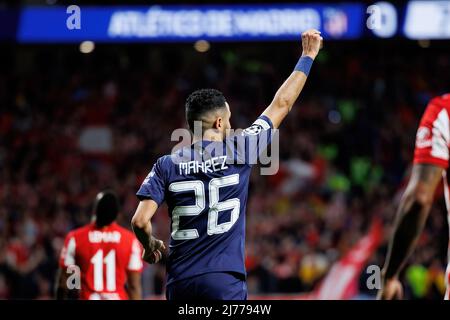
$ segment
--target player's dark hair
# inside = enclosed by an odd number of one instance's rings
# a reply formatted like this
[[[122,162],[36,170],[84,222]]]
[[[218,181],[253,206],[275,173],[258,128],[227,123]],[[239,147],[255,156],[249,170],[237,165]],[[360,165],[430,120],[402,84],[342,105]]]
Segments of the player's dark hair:
[[[194,121],[199,121],[204,114],[211,111],[223,108],[225,107],[226,100],[222,92],[218,90],[214,89],[201,89],[197,90],[190,94],[186,101],[185,107],[186,115],[187,122],[192,132],[194,129]]]
[[[96,226],[101,227],[106,226],[114,222],[117,217],[119,210],[119,201],[117,196],[112,190],[106,190],[99,193],[96,198],[94,205],[94,209],[95,221]]]

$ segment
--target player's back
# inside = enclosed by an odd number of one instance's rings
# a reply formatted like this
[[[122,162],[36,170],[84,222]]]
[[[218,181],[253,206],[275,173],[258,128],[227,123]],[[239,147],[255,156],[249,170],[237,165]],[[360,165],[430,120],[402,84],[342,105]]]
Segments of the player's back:
[[[163,169],[166,176],[165,198],[172,219],[170,249],[167,267],[169,284],[173,281],[208,272],[233,272],[244,274],[243,263],[244,256],[245,210],[250,167],[243,164],[239,165],[226,163],[226,156],[217,156],[214,152],[210,154],[206,151],[199,151],[204,153],[200,159],[194,155],[188,159],[180,160],[174,158],[178,155],[163,156],[158,162]],[[215,144],[222,148],[222,142],[201,141],[183,152],[197,153],[197,147],[206,148]]]
[[[249,181],[253,160],[259,156],[258,150],[265,148],[270,140],[270,132],[261,132],[273,127],[271,123],[266,117],[261,117],[241,135],[233,136],[222,141],[199,141],[172,154],[159,158],[137,193],[140,199],[153,199],[159,206],[165,199],[167,203],[172,222],[171,229],[170,250],[167,263],[168,279],[167,284],[201,274],[215,272],[230,272],[239,274],[245,277],[245,215]],[[265,140],[263,148],[259,142]]]
[[[141,247],[137,240],[131,232],[115,223],[99,228],[93,223],[72,231],[67,235],[63,251],[62,250],[60,265],[66,268],[71,265],[76,265],[80,268],[81,274],[81,282],[80,299],[113,299],[115,300],[128,298],[125,288],[127,277],[127,271],[139,271],[142,269],[141,252]]]

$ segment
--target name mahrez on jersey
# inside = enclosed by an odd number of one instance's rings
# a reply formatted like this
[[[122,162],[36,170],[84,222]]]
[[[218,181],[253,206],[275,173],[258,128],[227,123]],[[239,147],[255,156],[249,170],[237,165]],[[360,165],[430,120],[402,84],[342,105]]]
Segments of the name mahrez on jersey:
[[[201,172],[206,173],[210,173],[228,169],[228,167],[226,164],[227,156],[216,156],[218,157],[213,157],[202,162],[197,160],[194,160],[186,162],[182,162],[178,164],[179,168],[179,174],[184,175],[195,174]]]

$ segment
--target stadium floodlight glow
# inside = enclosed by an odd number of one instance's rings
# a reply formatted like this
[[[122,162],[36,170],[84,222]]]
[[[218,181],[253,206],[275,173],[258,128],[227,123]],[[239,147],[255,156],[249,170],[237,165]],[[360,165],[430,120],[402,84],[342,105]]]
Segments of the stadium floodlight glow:
[[[420,40],[435,39],[450,39],[450,1],[410,1],[407,6],[404,28],[404,33],[407,38]]]
[[[84,41],[80,44],[79,48],[80,52],[86,54],[91,53],[95,48],[95,43],[91,41]]]
[[[195,42],[194,46],[195,50],[202,53],[208,51],[210,48],[210,43],[208,41],[204,40],[199,40]]]

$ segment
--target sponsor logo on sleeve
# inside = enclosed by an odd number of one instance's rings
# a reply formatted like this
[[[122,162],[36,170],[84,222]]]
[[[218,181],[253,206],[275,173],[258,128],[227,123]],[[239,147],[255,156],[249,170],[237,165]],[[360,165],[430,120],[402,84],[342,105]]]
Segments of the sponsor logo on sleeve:
[[[244,134],[249,135],[257,135],[261,132],[262,128],[262,126],[257,124],[253,124],[253,125],[249,127],[244,130]]]

